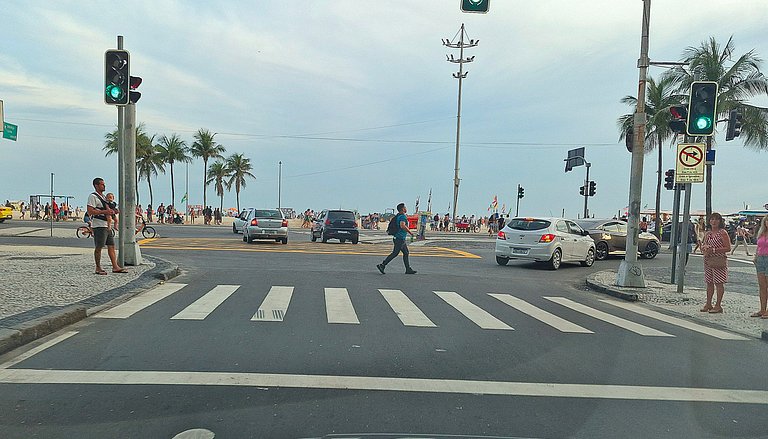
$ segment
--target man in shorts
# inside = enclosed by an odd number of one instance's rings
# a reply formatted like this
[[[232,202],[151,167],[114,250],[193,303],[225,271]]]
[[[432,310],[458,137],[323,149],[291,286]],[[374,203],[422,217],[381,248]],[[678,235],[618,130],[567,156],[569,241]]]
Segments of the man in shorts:
[[[101,266],[101,258],[102,250],[106,245],[112,266],[112,273],[126,273],[129,271],[118,265],[113,235],[107,224],[107,215],[113,215],[116,213],[109,205],[104,195],[105,188],[105,181],[101,178],[96,178],[92,181],[95,191],[88,196],[87,209],[87,214],[91,219],[95,246],[94,257],[96,267],[95,274],[100,275],[106,275],[107,273]]]

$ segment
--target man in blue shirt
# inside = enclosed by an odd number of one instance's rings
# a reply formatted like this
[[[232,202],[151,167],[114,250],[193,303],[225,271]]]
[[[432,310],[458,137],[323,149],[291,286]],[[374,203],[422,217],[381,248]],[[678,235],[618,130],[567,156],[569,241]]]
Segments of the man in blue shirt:
[[[404,203],[397,204],[398,213],[395,220],[399,225],[399,229],[395,234],[393,238],[394,247],[392,252],[382,263],[377,265],[378,270],[383,274],[385,274],[385,268],[388,263],[398,256],[398,255],[402,251],[404,264],[406,269],[405,274],[416,274],[416,270],[412,269],[409,264],[409,251],[407,247],[406,238],[407,234],[413,235],[408,226],[408,222],[406,214],[407,209]]]

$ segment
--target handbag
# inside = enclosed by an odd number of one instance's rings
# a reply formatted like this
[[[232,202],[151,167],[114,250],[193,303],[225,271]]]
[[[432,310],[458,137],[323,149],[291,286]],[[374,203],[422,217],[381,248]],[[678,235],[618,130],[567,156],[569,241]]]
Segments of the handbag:
[[[727,259],[725,254],[715,254],[713,255],[705,256],[705,265],[711,268],[720,269],[727,268]]]

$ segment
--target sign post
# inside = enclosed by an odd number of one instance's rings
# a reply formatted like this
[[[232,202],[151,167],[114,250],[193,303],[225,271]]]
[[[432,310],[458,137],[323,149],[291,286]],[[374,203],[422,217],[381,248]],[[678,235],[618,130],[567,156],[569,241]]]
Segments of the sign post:
[[[685,267],[688,255],[688,240],[690,224],[690,203],[691,199],[692,183],[700,183],[704,182],[705,163],[706,153],[706,145],[702,143],[684,143],[678,144],[676,161],[675,184],[684,186],[685,193],[683,211],[683,217],[679,233],[680,244],[677,249],[677,292],[681,294],[683,292],[685,272]],[[672,226],[677,228],[677,223]]]

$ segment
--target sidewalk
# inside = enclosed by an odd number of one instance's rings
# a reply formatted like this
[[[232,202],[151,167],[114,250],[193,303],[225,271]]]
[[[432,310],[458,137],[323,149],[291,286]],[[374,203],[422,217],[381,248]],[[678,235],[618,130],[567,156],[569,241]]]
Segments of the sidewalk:
[[[645,270],[646,288],[631,288],[616,286],[617,271],[607,270],[594,273],[587,277],[586,283],[589,288],[626,300],[642,302],[669,311],[686,316],[696,321],[718,326],[728,330],[752,337],[768,340],[768,320],[748,316],[759,309],[757,282],[754,267],[751,263],[752,258],[742,253],[729,257],[729,282],[725,284],[725,293],[723,299],[723,313],[713,314],[699,312],[706,301],[706,292],[702,280],[695,274],[690,276],[686,269],[686,282],[682,294],[678,294],[676,284],[671,284],[671,268],[649,268]],[[688,266],[692,269],[703,263],[700,256],[692,255]]]
[[[108,276],[94,275],[93,248],[31,245],[0,245],[0,354],[56,331],[91,314],[110,301],[125,295],[137,293],[177,274],[178,268],[165,261],[155,258],[145,258],[144,264],[136,267],[128,267],[129,274],[115,274],[108,270]],[[102,257],[108,267],[108,257],[105,250]]]

